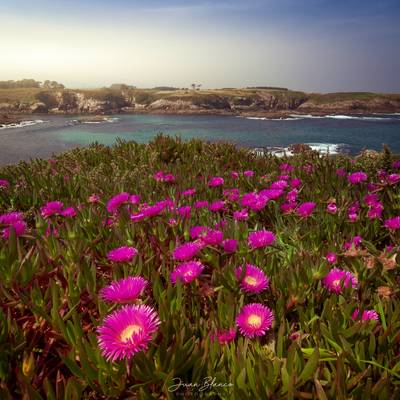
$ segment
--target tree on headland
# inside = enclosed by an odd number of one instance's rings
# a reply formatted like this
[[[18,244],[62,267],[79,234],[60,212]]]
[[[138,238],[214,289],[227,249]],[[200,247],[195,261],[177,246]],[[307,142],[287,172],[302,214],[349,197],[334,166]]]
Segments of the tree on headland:
[[[65,87],[64,85],[55,81],[45,80],[42,86],[45,89],[64,89]]]
[[[40,88],[41,82],[33,79],[23,79],[16,81],[12,80],[4,81],[0,81],[0,89],[21,88]]]
[[[200,87],[203,85],[201,84],[192,83],[190,86],[191,86],[192,90],[200,90]]]

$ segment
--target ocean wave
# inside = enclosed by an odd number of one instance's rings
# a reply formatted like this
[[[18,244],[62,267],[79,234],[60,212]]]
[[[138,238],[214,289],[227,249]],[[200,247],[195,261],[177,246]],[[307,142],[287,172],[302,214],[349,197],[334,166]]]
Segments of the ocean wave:
[[[291,114],[291,116],[296,117],[300,119],[327,119],[348,120],[355,120],[368,121],[391,120],[391,118],[383,117],[365,116],[343,115],[334,115],[336,114],[322,116],[306,115]]]
[[[343,115],[333,115],[335,114],[329,115],[319,116],[308,114],[300,115],[302,114],[291,114],[287,117],[278,118],[258,117],[242,117],[249,120],[255,120],[278,121],[293,121],[305,119],[326,119],[349,120],[372,121],[385,121],[394,120],[389,116],[400,115],[400,114],[384,114],[387,116],[376,117],[378,116],[365,116]]]
[[[261,120],[278,121],[292,121],[302,119],[301,117],[295,116],[289,116],[291,117],[281,118],[276,118],[258,117],[243,117],[243,118],[251,120]]]
[[[0,130],[2,129],[6,129],[21,128],[38,124],[45,123],[46,121],[38,119],[39,120],[30,120],[22,121],[18,123],[4,124],[0,124]]]
[[[342,153],[345,146],[344,144],[322,143],[304,143],[307,145],[313,150],[318,152],[321,154],[328,154],[333,155]],[[292,156],[295,154],[289,150],[289,147],[282,147],[274,146],[276,147],[269,146],[264,148],[254,148],[253,152],[258,155],[270,154],[274,155],[278,157],[288,156]]]

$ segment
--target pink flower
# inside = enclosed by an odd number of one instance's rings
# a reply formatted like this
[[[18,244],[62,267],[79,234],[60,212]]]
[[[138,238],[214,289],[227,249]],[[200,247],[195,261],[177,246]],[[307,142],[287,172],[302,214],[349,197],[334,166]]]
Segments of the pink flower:
[[[243,210],[236,211],[233,213],[233,217],[236,221],[247,220],[248,218],[248,213],[247,209],[241,209]]]
[[[202,240],[206,245],[210,245],[212,246],[217,245],[221,243],[223,239],[223,232],[216,230],[208,229],[205,234],[202,235]]]
[[[110,213],[115,213],[121,205],[129,201],[130,197],[130,194],[126,192],[122,192],[112,197],[107,203],[107,211]]]
[[[207,232],[207,231],[209,228],[205,226],[193,226],[195,227],[191,227],[189,231],[189,236],[190,234],[191,239],[196,239],[200,237],[203,233]]]
[[[296,188],[298,188],[302,183],[301,179],[295,178],[291,180],[290,184],[293,189]]]
[[[363,172],[355,172],[348,175],[348,181],[352,184],[358,184],[367,180],[368,178],[367,174]]]
[[[379,200],[378,194],[374,193],[372,194],[368,194],[364,197],[364,201],[366,205],[370,207],[376,204]]]
[[[335,214],[337,211],[337,207],[335,203],[329,203],[327,206],[327,212],[332,213],[330,214]]]
[[[375,203],[369,210],[367,214],[367,217],[370,219],[376,219],[381,217],[383,210],[383,205],[380,203]]]
[[[131,359],[136,353],[147,349],[153,335],[157,330],[160,323],[161,323],[155,310],[149,306],[143,305],[126,305],[106,317],[102,325],[97,329],[98,335],[98,342],[103,356],[109,361],[114,361],[124,359]]]
[[[0,188],[5,188],[5,189],[9,187],[10,185],[8,180],[4,179],[0,179]]]
[[[284,203],[280,205],[280,208],[284,214],[287,214],[293,211],[297,207],[297,203],[295,202],[287,202],[289,203]]]
[[[133,247],[130,247],[125,246],[117,248],[116,248],[112,250],[107,254],[107,258],[111,261],[116,262],[130,262],[138,253],[137,249]]]
[[[215,187],[220,186],[224,184],[224,178],[220,177],[212,177],[208,183],[208,186],[211,187]]]
[[[285,190],[277,188],[279,189],[264,189],[259,192],[259,195],[265,197],[270,200],[275,200],[279,198],[285,192],[283,191]],[[284,182],[286,181],[281,181]]]
[[[270,187],[270,189],[275,190],[281,190],[285,189],[288,185],[287,181],[285,180],[280,180],[273,182]]]
[[[395,169],[400,169],[400,160],[396,160],[398,161],[394,161],[392,164],[392,168]]]
[[[217,200],[209,205],[209,210],[213,212],[217,212],[223,210],[225,206],[225,201],[221,200]]]
[[[302,217],[307,217],[311,215],[313,211],[316,206],[316,203],[312,202],[305,202],[300,205],[297,210],[297,214]]]
[[[129,203],[135,205],[139,204],[140,202],[140,196],[135,194],[131,194],[133,195],[130,195],[129,199]]]
[[[379,321],[379,317],[378,313],[374,310],[364,310],[361,316],[361,321],[363,322],[372,320],[377,321]],[[357,308],[352,314],[352,319],[355,320],[359,318],[360,310]]]
[[[198,277],[204,269],[204,265],[198,261],[190,261],[179,265],[175,268],[171,274],[171,282],[175,285],[178,279],[184,284],[190,283]]]
[[[203,246],[198,242],[187,242],[175,248],[173,252],[173,258],[176,260],[182,261],[186,261],[191,259],[195,257],[200,250],[201,250]]]
[[[26,232],[26,224],[23,217],[22,213],[18,212],[10,212],[5,214],[0,215],[0,224],[6,226],[2,231],[2,235],[3,239],[9,239],[11,233],[11,229],[13,229],[17,238],[22,235]]]
[[[323,285],[330,291],[338,294],[342,293],[343,287],[350,287],[355,288],[358,282],[356,278],[351,272],[335,268],[328,273],[322,281]]]
[[[223,241],[222,244],[224,251],[228,253],[232,253],[236,251],[237,247],[237,240],[233,239],[227,239]]]
[[[242,280],[241,278],[243,269],[244,268],[240,267],[236,268],[235,273],[236,278],[241,281],[239,285],[242,290],[248,293],[260,293],[269,287],[269,280],[265,274],[262,270],[255,266],[250,264],[245,264],[245,272]]]
[[[100,201],[100,197],[96,194],[93,194],[89,196],[88,201],[90,203],[98,203]]]
[[[346,172],[345,169],[341,168],[337,169],[336,172],[337,176],[343,177],[346,176]]]
[[[283,172],[290,172],[294,170],[294,167],[291,165],[287,163],[282,163],[279,167],[280,171]]]
[[[400,216],[398,216],[385,220],[384,225],[387,228],[391,230],[395,230],[400,229]]]
[[[265,230],[263,230],[259,231],[251,232],[248,236],[248,243],[249,247],[253,249],[257,248],[264,247],[271,245],[275,240],[275,236],[273,232]]]
[[[268,199],[267,197],[253,193],[248,193],[242,196],[241,203],[242,206],[251,208],[254,211],[259,211],[263,209],[266,206]]]
[[[387,178],[387,182],[391,185],[393,185],[399,182],[400,180],[400,174],[396,173],[392,173],[394,174],[390,174]]]
[[[59,201],[51,201],[47,203],[41,208],[41,213],[42,217],[47,218],[53,215],[60,214],[61,214],[62,211],[64,206],[63,202]]]
[[[231,328],[228,330],[221,330],[217,331],[215,335],[211,335],[211,339],[213,342],[216,338],[218,340],[219,344],[227,344],[235,340],[236,334],[236,330],[235,328]]]
[[[62,216],[65,217],[75,217],[76,215],[76,211],[74,207],[67,207],[69,208],[65,208],[61,213]]]
[[[239,176],[238,172],[234,171],[231,172],[231,177],[234,179],[238,179],[239,177]]]
[[[105,287],[100,290],[100,295],[102,299],[109,302],[118,303],[128,303],[133,301],[137,299],[145,289],[149,282],[143,278],[139,276],[130,276],[113,282],[109,285]]]
[[[271,327],[274,320],[274,316],[271,310],[266,306],[262,304],[258,303],[252,303],[244,306],[241,310],[239,314],[236,319],[236,323],[242,335],[246,337],[253,338],[257,336],[264,336]]]
[[[192,196],[196,193],[196,189],[192,188],[188,189],[184,191],[181,193],[183,197],[184,196]]]
[[[239,190],[235,188],[231,188],[233,189],[225,189],[223,190],[223,194],[229,201],[234,202],[238,200],[239,198]]]
[[[254,175],[254,171],[250,170],[246,170],[245,172],[244,170],[244,176],[247,177],[253,177]]]
[[[329,252],[328,254],[327,252],[326,258],[327,262],[331,264],[335,264],[337,261],[337,255],[335,253],[331,252]]]
[[[190,218],[191,212],[191,206],[187,205],[189,206],[182,206],[178,208],[177,209],[178,214],[183,218]]]
[[[196,209],[208,207],[209,203],[209,202],[205,200],[203,201],[197,201],[194,205],[194,206]]]

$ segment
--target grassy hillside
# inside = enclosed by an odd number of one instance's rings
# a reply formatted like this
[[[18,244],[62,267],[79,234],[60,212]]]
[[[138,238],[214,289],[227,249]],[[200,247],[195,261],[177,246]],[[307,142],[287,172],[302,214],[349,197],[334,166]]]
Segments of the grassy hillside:
[[[226,143],[207,144],[197,140],[186,142],[162,136],[147,145],[121,141],[111,148],[97,144],[63,153],[50,160],[37,160],[0,169],[0,399],[162,399],[206,397],[216,399],[396,399],[400,397],[400,303],[398,254],[400,250],[400,165],[388,151],[373,158],[327,157],[308,150],[288,159],[260,156]],[[215,377],[213,386],[206,377]]]

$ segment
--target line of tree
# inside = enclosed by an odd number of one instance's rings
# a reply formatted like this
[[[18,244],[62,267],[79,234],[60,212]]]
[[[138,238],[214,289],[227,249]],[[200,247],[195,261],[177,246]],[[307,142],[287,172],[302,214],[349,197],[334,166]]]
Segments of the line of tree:
[[[287,91],[290,89],[282,87],[266,86],[256,86],[254,87],[246,87],[246,89],[258,89],[275,90]]]
[[[25,88],[34,88],[55,89],[64,89],[64,85],[55,81],[46,80],[42,83],[41,81],[37,81],[33,79],[24,79],[20,80],[16,80],[0,81],[0,89],[4,89]]]

